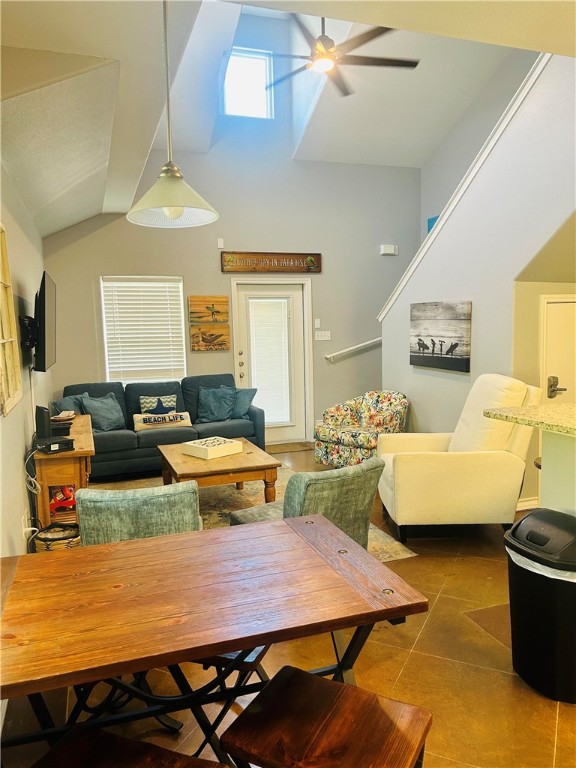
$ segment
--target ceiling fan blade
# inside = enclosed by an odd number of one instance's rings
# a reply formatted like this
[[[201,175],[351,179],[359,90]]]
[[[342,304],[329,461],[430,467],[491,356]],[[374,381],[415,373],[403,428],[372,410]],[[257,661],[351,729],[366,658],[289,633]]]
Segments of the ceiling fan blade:
[[[420,62],[416,60],[389,58],[349,55],[342,56],[338,61],[338,65],[368,65],[375,66],[400,67],[414,69]]]
[[[274,87],[279,84],[291,78],[295,75],[307,69],[307,65],[302,65],[304,66],[298,68],[283,76],[274,81],[266,86],[267,90]]]
[[[334,83],[339,90],[342,96],[346,96],[352,94],[353,92],[347,84],[337,67],[334,68],[326,73]]]
[[[298,59],[303,60],[310,61],[310,56],[293,54],[280,53],[272,52],[272,58],[285,58]]]
[[[297,14],[292,13],[291,15],[298,27],[300,31],[306,40],[312,51],[315,47],[316,43],[316,37],[309,31],[300,18]]]
[[[336,46],[337,51],[340,53],[346,53],[357,48],[373,39],[378,37],[387,32],[394,31],[392,28],[380,27],[374,27],[365,32],[351,38]]]

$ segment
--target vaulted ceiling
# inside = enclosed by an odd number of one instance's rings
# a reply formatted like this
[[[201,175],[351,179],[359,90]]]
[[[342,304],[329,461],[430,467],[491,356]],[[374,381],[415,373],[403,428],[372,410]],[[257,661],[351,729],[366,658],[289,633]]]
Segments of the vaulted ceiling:
[[[165,97],[161,0],[3,0],[0,5],[2,28],[2,161],[43,237],[101,213],[125,213],[131,205],[154,140],[164,147],[162,124]],[[559,0],[450,2],[411,0],[354,1],[308,0],[276,2],[268,1],[259,6],[286,12],[292,11],[339,20],[338,35],[351,36],[366,28],[362,24],[392,27],[401,30],[369,42],[359,53],[420,59],[421,63],[413,72],[366,67],[350,67],[345,74],[355,91],[353,97],[341,98],[334,88],[323,88],[294,147],[294,156],[300,160],[402,165],[421,167],[508,55],[509,47],[574,56],[574,3]],[[209,152],[218,111],[218,88],[222,58],[232,47],[242,5],[235,2],[181,0],[169,3],[174,151]]]

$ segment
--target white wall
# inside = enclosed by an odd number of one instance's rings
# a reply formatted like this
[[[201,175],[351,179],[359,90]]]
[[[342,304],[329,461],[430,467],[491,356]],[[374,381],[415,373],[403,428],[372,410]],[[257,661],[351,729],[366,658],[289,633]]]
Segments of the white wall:
[[[442,144],[428,160],[422,168],[421,209],[421,237],[424,241],[427,232],[427,222],[429,218],[439,215],[448,201],[516,92],[537,58],[538,54],[530,51],[512,50],[478,97],[474,100]]]
[[[29,516],[31,504],[26,487],[24,459],[31,446],[34,429],[34,405],[48,402],[48,394],[52,389],[50,372],[38,373],[29,370],[30,358],[23,358],[23,399],[5,416],[0,416],[0,447],[1,453],[0,476],[0,557],[25,552],[25,542],[22,532],[22,516]],[[34,315],[34,294],[39,288],[43,269],[41,240],[29,216],[17,195],[10,179],[2,167],[2,187],[1,216],[5,229],[16,315]]]
[[[564,57],[552,57],[458,202],[444,222],[440,221],[421,248],[422,261],[394,303],[382,312],[383,382],[406,393],[412,404],[411,428],[415,431],[450,431],[454,426],[472,381],[482,372],[512,373],[514,281],[521,270],[564,223],[575,209],[574,146],[575,112],[575,61]],[[471,373],[463,374],[420,368],[409,365],[408,342],[410,304],[415,302],[472,300]]]

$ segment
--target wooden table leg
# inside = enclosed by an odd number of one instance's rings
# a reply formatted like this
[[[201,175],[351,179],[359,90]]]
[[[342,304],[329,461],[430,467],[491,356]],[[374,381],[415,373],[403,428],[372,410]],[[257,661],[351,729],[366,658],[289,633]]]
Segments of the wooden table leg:
[[[236,489],[239,490],[243,490],[244,488],[244,483],[242,482],[237,482],[236,485]]]
[[[274,469],[265,471],[264,483],[265,487],[264,490],[265,502],[268,503],[276,501],[276,493],[275,484],[277,477],[277,472],[275,467]]]
[[[276,498],[275,480],[270,482],[265,480],[264,483],[265,483],[264,494],[266,503],[274,502]]]
[[[172,484],[172,474],[169,467],[167,462],[165,460],[162,456],[162,476],[164,485],[168,485]]]

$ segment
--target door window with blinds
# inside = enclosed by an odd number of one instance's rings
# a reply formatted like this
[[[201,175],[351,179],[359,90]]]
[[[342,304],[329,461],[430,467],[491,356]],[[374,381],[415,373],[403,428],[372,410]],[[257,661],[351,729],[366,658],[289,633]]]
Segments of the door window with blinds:
[[[104,276],[101,280],[101,289],[106,375],[108,381],[136,382],[178,380],[186,375],[183,281],[181,277],[144,277]]]
[[[265,404],[266,422],[270,425],[285,424],[291,422],[291,397],[290,352],[291,340],[289,334],[289,298],[279,298],[249,299],[251,382],[258,390],[255,402]]]

